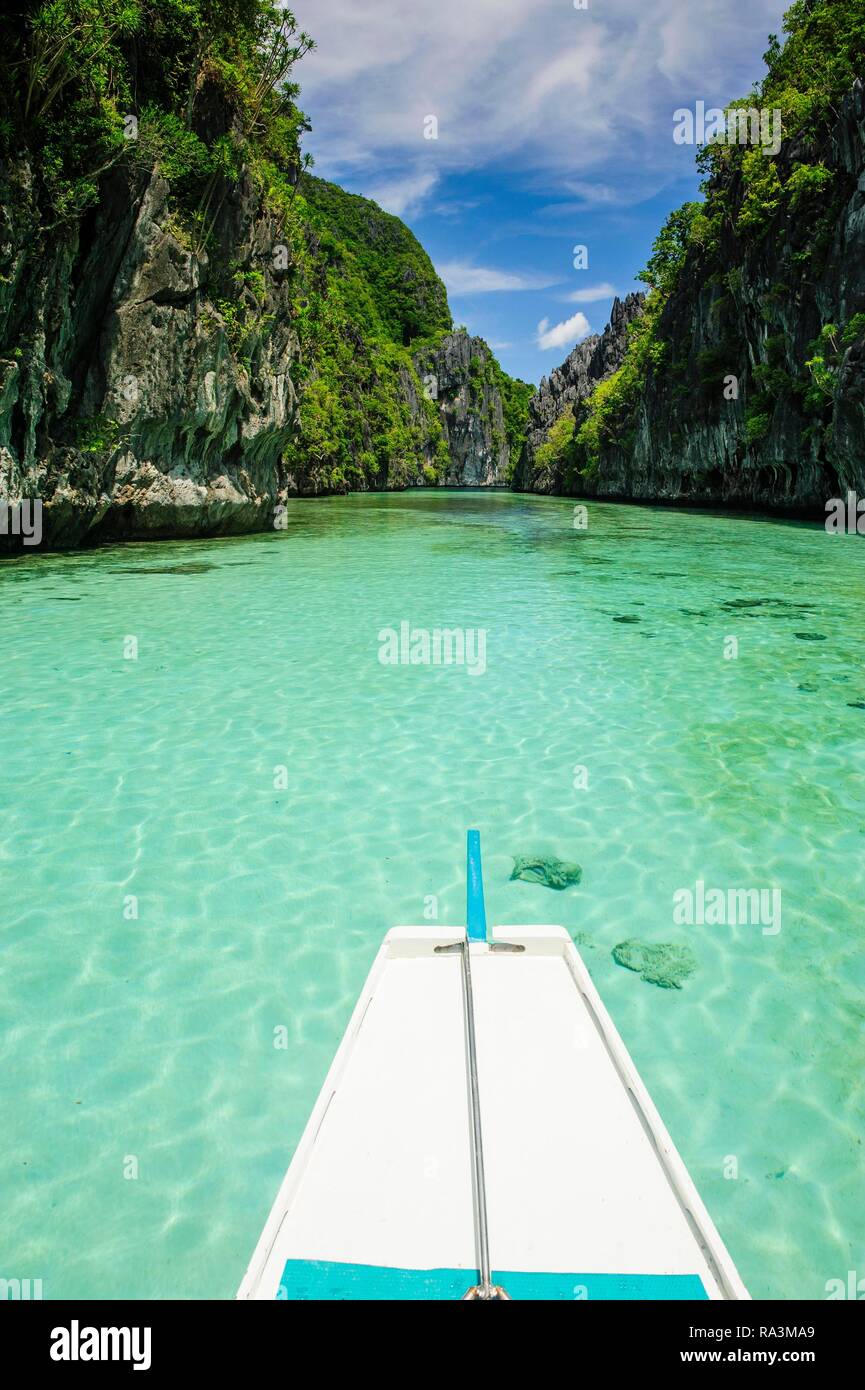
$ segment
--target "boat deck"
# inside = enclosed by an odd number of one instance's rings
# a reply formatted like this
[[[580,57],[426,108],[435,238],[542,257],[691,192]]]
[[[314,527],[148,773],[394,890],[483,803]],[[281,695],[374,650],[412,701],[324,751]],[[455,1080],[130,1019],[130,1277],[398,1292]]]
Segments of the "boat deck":
[[[519,953],[492,951],[484,941],[470,947],[491,1260],[494,1278],[513,1298],[745,1298],[749,1297],[567,933],[559,927],[497,928],[492,939],[524,947]],[[386,936],[238,1293],[247,1299],[460,1298],[478,1279],[461,955],[435,950],[462,941],[463,931],[425,926],[392,929]]]

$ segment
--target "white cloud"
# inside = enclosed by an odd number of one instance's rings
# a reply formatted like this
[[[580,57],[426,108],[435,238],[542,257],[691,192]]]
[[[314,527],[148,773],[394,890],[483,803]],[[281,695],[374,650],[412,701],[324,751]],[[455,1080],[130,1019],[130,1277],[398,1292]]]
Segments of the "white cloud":
[[[550,327],[549,318],[545,318],[538,324],[536,339],[538,348],[543,351],[568,345],[572,347],[591,332],[590,324],[582,312],[578,312],[570,318]]]
[[[597,286],[574,290],[563,297],[564,302],[575,303],[591,303],[614,298],[617,292],[611,284],[603,283]]]
[[[415,172],[371,187],[365,194],[377,203],[386,211],[401,217],[416,212],[438,182],[438,175],[434,171]]]
[[[436,204],[429,210],[432,214],[445,218],[452,218],[459,217],[464,213],[475,209],[481,204],[481,199],[450,199],[450,200]]]
[[[473,265],[462,261],[454,261],[437,266],[437,271],[446,286],[449,294],[454,296],[504,291],[519,291],[545,289],[556,283],[553,279]]]
[[[672,143],[672,111],[699,98],[714,106],[747,92],[761,71],[767,33],[776,32],[788,0],[750,0],[749,4],[694,5],[693,0],[625,0],[579,12],[563,0],[438,0],[434,6],[385,0],[359,5],[356,0],[293,0],[292,9],[319,46],[297,66],[302,106],[310,115],[314,130],[306,141],[325,177],[370,179],[369,188],[417,176],[418,160],[443,174],[506,162],[540,187],[601,203],[629,202],[693,171],[693,150]],[[433,114],[438,120],[438,140],[424,140],[424,119]]]
[[[580,201],[572,206],[576,208],[586,207],[619,206],[633,201],[633,189],[617,189],[608,184],[600,183],[591,180],[569,179],[564,184],[565,191],[577,197]]]

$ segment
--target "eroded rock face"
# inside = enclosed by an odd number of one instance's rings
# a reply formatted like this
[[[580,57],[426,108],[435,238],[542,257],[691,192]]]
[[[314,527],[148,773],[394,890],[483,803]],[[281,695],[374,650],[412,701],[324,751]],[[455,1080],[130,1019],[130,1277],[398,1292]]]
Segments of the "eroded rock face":
[[[436,348],[415,354],[414,363],[422,382],[438,407],[450,461],[444,482],[446,486],[490,487],[508,485],[509,455],[501,395],[496,382],[492,355],[485,341],[461,330],[444,336]]]
[[[641,293],[632,293],[623,300],[614,299],[610,322],[600,335],[591,335],[576,346],[562,365],[541,381],[538,393],[531,399],[527,437],[515,475],[514,487],[522,491],[549,493],[559,490],[562,481],[555,469],[541,465],[536,458],[538,448],[546,441],[549,429],[567,408],[586,398],[597,385],[621,365],[627,340],[627,325],[643,313],[644,297]]]
[[[168,185],[156,174],[143,175],[136,186],[123,174],[107,183],[98,210],[63,234],[34,236],[35,217],[28,215],[28,170],[22,167],[9,176],[15,185],[4,204],[3,251],[9,280],[0,291],[1,342],[21,344],[14,355],[0,355],[0,496],[42,498],[45,544],[72,547],[86,538],[220,534],[269,526],[288,489],[279,458],[293,428],[296,400],[290,372],[296,349],[287,276],[271,269],[277,231],[252,184],[244,179],[226,189],[216,222],[216,244],[230,255],[233,264],[256,273],[236,304],[220,302],[207,256],[185,244],[168,211]]]
[[[580,479],[579,494],[618,499],[759,508],[824,519],[827,502],[851,491],[865,496],[865,339],[860,331],[845,343],[842,332],[865,312],[865,84],[859,80],[838,108],[836,125],[817,153],[795,137],[783,142],[776,163],[783,183],[799,163],[819,160],[832,176],[820,199],[829,221],[826,243],[815,246],[814,219],[782,213],[744,249],[734,226],[743,191],[734,178],[726,192],[730,205],[717,256],[708,267],[694,249],[659,321],[664,360],[650,372],[633,411],[616,438],[604,440],[597,468]],[[807,365],[822,329],[836,324],[831,386],[822,412],[808,408],[814,384]],[[529,490],[558,491],[560,479],[531,467],[532,435],[519,482]],[[556,414],[556,391],[549,389],[536,408],[538,431]],[[734,378],[738,394],[725,397],[724,388]]]
[[[823,517],[827,500],[850,489],[865,493],[865,365],[861,340],[844,350],[836,376],[828,423],[819,427],[803,406],[811,346],[825,324],[844,325],[865,310],[865,87],[860,81],[840,107],[838,123],[825,151],[825,163],[834,173],[833,192],[841,201],[829,249],[816,263],[796,260],[803,253],[795,219],[774,228],[749,254],[739,276],[723,284],[701,284],[691,277],[668,306],[664,328],[671,345],[671,361],[685,364],[681,379],[650,382],[632,450],[611,450],[603,462],[596,485],[600,494],[753,505]],[[770,390],[764,433],[749,441],[745,420],[760,370],[778,372],[778,387]],[[723,401],[720,383],[700,365],[713,358],[739,379],[739,399]],[[785,178],[802,152],[794,140],[785,142],[778,158]]]
[[[305,453],[298,420],[298,392],[316,375],[316,360],[301,361],[295,323],[308,304],[309,290],[324,291],[319,230],[306,228],[313,266],[297,274],[280,227],[246,173],[218,188],[207,252],[195,246],[172,208],[169,185],[156,171],[117,169],[103,180],[98,206],[62,229],[41,232],[27,165],[22,163],[0,176],[0,345],[0,396],[0,501],[42,498],[43,546],[70,547],[107,539],[190,537],[269,529],[289,495],[316,495],[330,488],[329,471]],[[351,476],[352,487],[439,483],[454,486],[505,486],[509,459],[499,367],[484,341],[463,331],[445,334],[414,357],[423,382],[405,364],[398,388],[417,431],[416,454],[392,470],[367,462]],[[369,203],[370,225],[401,243],[388,218]],[[337,218],[346,196],[335,188],[321,215]],[[445,292],[429,264],[430,282],[418,294],[439,292],[448,317]],[[364,349],[362,331],[349,322],[345,331]],[[430,411],[437,411],[444,435],[429,429]],[[18,540],[0,535],[0,547],[18,549]]]

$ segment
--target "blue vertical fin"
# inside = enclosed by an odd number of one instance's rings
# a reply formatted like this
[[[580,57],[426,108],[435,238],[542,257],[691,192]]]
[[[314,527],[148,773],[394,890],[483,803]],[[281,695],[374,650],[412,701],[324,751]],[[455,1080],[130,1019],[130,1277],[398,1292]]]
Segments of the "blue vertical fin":
[[[468,830],[467,835],[467,933],[469,941],[487,941],[487,928],[484,898],[479,830]]]

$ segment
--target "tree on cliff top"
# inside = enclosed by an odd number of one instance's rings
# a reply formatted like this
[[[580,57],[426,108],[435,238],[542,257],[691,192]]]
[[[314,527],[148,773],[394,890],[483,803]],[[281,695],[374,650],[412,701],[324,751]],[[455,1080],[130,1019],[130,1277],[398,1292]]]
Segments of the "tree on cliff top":
[[[290,12],[267,0],[45,0],[27,4],[8,18],[0,71],[0,153],[11,159],[32,156],[38,201],[47,222],[72,219],[98,198],[100,176],[114,164],[135,159],[139,135],[148,127],[152,143],[162,137],[162,154],[199,175],[228,164],[254,155],[277,160],[285,169],[300,164],[299,139],[307,123],[295,103],[298,88],[289,80],[293,66],[313,45]]]

